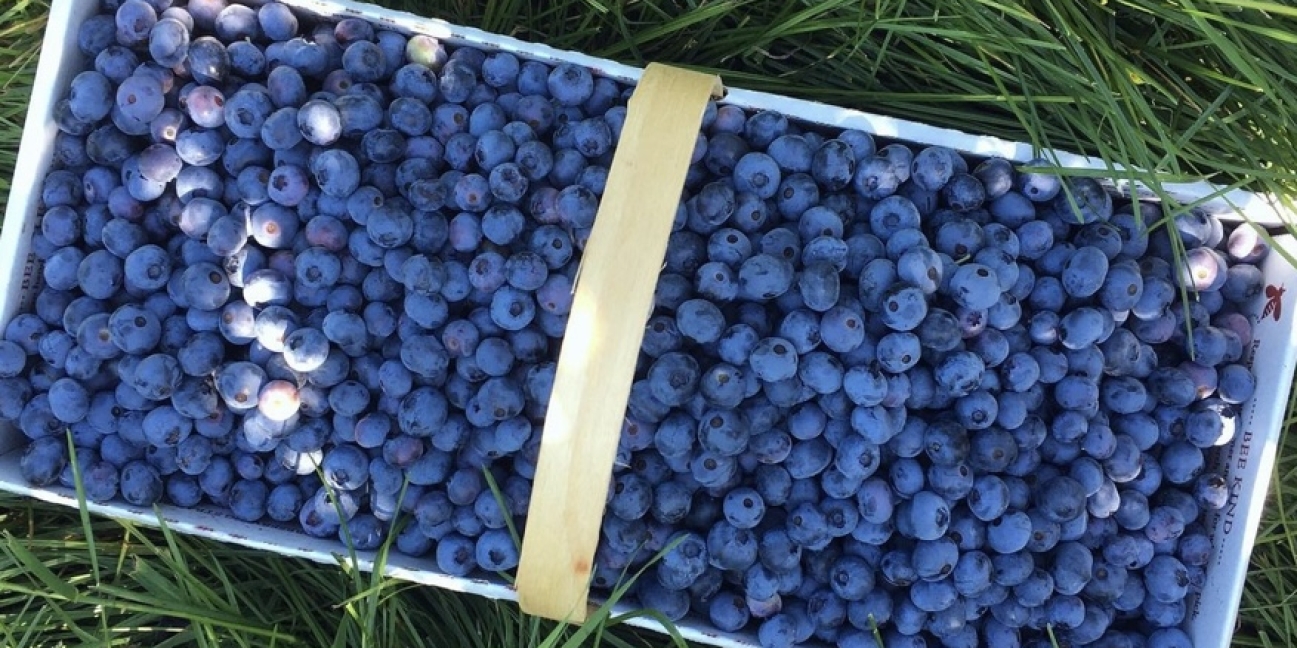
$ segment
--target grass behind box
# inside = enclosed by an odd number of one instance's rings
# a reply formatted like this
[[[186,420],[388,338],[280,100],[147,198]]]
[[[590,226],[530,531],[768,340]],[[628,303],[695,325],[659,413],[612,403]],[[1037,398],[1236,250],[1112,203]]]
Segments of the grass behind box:
[[[519,0],[379,0],[383,4],[636,64],[656,60],[722,72],[728,83],[1071,150],[1184,178],[1203,178],[1255,191],[1297,196],[1297,75],[1290,64],[1297,37],[1297,7],[1260,0],[1114,0],[1080,3],[1062,0],[568,0],[536,4]],[[94,542],[88,542],[76,512],[0,494],[0,644],[13,647],[58,645],[415,646],[472,647],[542,645],[549,626],[518,618],[517,607],[100,519],[90,520]],[[1243,599],[1235,646],[1297,646],[1297,488],[1297,440],[1285,436]],[[48,4],[45,0],[20,0],[0,10],[0,210],[7,195]],[[667,641],[617,633],[610,643],[624,646]]]

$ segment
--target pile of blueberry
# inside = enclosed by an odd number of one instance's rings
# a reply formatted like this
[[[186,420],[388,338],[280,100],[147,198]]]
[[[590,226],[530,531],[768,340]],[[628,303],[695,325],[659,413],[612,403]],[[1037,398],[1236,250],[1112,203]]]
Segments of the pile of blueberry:
[[[1185,597],[1201,588],[1212,545],[1202,513],[1223,507],[1230,493],[1222,476],[1204,471],[1208,452],[1232,439],[1238,407],[1256,388],[1242,360],[1253,330],[1240,309],[1262,291],[1263,237],[1194,212],[1166,220],[1155,205],[1116,202],[1098,183],[991,159],[972,164],[948,148],[880,144],[861,131],[821,132],[775,114],[712,104],[706,111],[645,334],[596,557],[595,587],[606,588],[675,542],[633,589],[639,603],[679,620],[691,611],[722,631],[754,631],[765,648],[819,641],[851,648],[933,646],[1046,646],[1050,630],[1063,646],[1184,647]],[[103,11],[80,26],[78,47],[92,62],[57,105],[56,169],[42,183],[40,226],[31,243],[44,281],[31,309],[9,321],[0,344],[0,415],[31,439],[20,468],[33,485],[74,484],[66,435],[71,432],[85,493],[92,501],[225,507],[238,519],[284,524],[374,550],[393,532],[395,548],[457,576],[512,570],[519,559],[506,522],[522,528],[577,266],[595,217],[631,90],[578,66],[545,64],[378,29],[361,19],[317,23],[276,2],[101,0]]]

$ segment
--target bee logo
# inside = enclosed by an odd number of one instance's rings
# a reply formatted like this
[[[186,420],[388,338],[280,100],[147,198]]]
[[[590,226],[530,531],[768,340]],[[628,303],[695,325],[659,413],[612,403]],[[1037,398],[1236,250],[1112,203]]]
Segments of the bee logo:
[[[1265,290],[1267,301],[1261,314],[1262,319],[1271,315],[1275,321],[1279,321],[1282,317],[1283,303],[1282,299],[1286,291],[1284,286],[1267,285]]]

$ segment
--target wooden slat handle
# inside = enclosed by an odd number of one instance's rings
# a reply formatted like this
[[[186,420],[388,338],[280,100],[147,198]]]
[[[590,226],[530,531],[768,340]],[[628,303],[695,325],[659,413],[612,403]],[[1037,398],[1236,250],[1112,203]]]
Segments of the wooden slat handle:
[[[548,408],[516,581],[521,608],[528,613],[562,621],[581,622],[587,617],[589,585],[611,473],[645,325],[706,102],[723,91],[718,77],[650,63],[629,101],[628,111],[592,232],[586,247],[556,371],[555,384]]]

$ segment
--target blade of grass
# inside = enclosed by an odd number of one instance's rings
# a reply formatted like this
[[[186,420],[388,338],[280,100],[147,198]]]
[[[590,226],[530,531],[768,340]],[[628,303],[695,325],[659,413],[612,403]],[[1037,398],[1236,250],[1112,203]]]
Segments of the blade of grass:
[[[74,485],[83,535],[89,546],[88,554],[90,561],[91,571],[98,585],[100,576],[98,556],[95,546],[94,533],[91,525],[80,464],[77,457],[77,453],[71,430],[68,430],[66,434],[70,460],[70,466],[74,481]]]
[[[28,548],[18,539],[5,530],[0,537],[4,539],[4,552],[16,562],[24,567],[27,575],[49,591],[52,595],[71,601],[77,599],[78,593],[75,587],[58,576]]]

